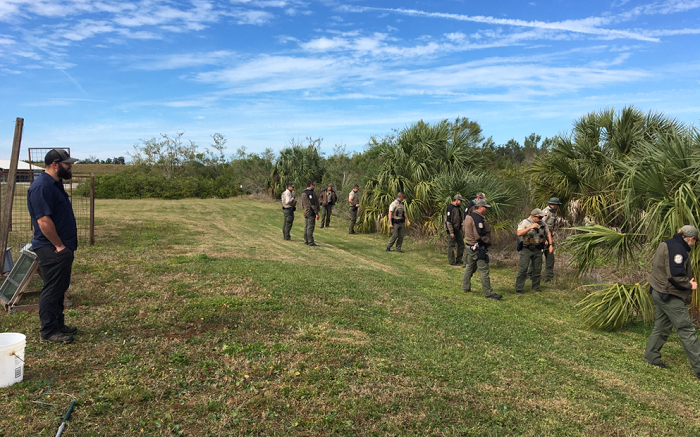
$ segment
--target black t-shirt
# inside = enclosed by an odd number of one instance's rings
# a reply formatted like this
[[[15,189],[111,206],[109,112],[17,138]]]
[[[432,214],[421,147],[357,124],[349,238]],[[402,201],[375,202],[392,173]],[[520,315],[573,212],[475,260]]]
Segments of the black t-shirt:
[[[48,215],[53,222],[57,233],[64,245],[73,251],[77,250],[77,226],[71,202],[63,186],[62,180],[56,181],[49,174],[42,172],[40,176],[32,183],[27,193],[27,202],[32,224],[34,229],[34,236],[31,243],[34,250],[43,247],[53,247],[53,245],[42,233],[37,220]]]

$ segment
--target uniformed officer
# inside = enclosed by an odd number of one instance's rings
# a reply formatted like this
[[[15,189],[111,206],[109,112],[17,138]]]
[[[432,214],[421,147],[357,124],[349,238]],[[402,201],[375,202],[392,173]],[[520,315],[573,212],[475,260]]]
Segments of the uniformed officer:
[[[562,203],[559,198],[553,197],[549,200],[548,205],[543,211],[543,220],[549,228],[552,236],[552,243],[555,236],[556,236],[557,218],[557,211]],[[554,271],[555,257],[552,245],[547,245],[544,250],[545,264],[545,271],[544,282],[546,283],[551,281],[554,277]]]
[[[543,211],[538,208],[531,211],[530,217],[521,221],[517,228],[517,235],[519,239],[518,247],[520,251],[520,255],[519,268],[515,285],[516,293],[522,294],[528,271],[528,267],[532,262],[532,289],[540,293],[540,281],[542,265],[542,252],[547,242],[550,244],[549,250],[553,252],[551,233],[547,225],[543,220]]]
[[[396,243],[396,251],[402,254],[402,245],[405,233],[405,226],[410,226],[410,221],[407,217],[404,202],[405,196],[403,192],[399,192],[396,199],[390,204],[388,218],[391,230],[391,237],[386,248],[387,252],[391,251],[391,247]]]
[[[456,194],[453,198],[453,202],[447,205],[445,213],[445,227],[448,237],[448,261],[451,266],[460,266],[462,263],[462,259],[464,251],[464,241],[462,237],[463,214],[462,213],[461,204],[464,200],[460,194]],[[457,251],[455,258],[455,247]]]
[[[329,183],[326,190],[322,192],[319,198],[320,204],[322,208],[321,223],[320,228],[329,227],[333,207],[337,201],[337,195],[333,188]]]
[[[475,203],[479,200],[482,200],[487,201],[487,199],[485,193],[481,192],[480,192],[476,194],[474,199],[469,202],[465,204],[464,211],[464,217],[465,217],[473,211],[475,207]]]
[[[286,185],[287,189],[283,193],[281,198],[284,217],[283,232],[283,236],[284,240],[290,240],[290,233],[294,219],[294,213],[297,202],[295,197],[294,184],[292,183],[287,183]]]
[[[557,225],[557,211],[562,203],[558,198],[553,197],[549,199],[548,206],[543,209],[543,220],[548,226],[552,235],[552,241],[556,234],[555,229]],[[546,242],[544,251],[545,265],[545,271],[544,282],[546,283],[551,281],[554,277],[553,270],[555,262],[555,258],[553,249],[550,249],[550,245]],[[528,277],[532,277],[532,264],[531,262],[528,272]]]
[[[348,201],[350,205],[350,217],[349,234],[356,234],[354,228],[356,221],[359,208],[359,197],[357,194],[359,190],[359,185],[354,185],[353,189],[349,193]]]
[[[693,290],[697,290],[697,284],[694,277],[691,265],[690,253],[691,247],[698,241],[698,230],[693,226],[685,225],[672,238],[660,244],[655,253],[652,260],[652,270],[648,280],[655,307],[655,324],[649,338],[644,357],[644,362],[663,368],[668,368],[661,360],[660,352],[674,326],[697,378],[700,378],[700,343],[686,305],[690,302]]]
[[[479,271],[483,291],[486,298],[498,300],[502,298],[502,296],[493,292],[490,282],[488,248],[492,245],[490,227],[484,218],[487,208],[491,207],[485,200],[479,199],[475,203],[473,212],[466,216],[464,220],[463,227],[467,246],[465,256],[465,261],[466,267],[463,278],[462,285],[462,290],[466,293],[471,292],[471,279],[475,271]]]
[[[318,197],[314,191],[315,185],[314,180],[307,180],[307,189],[303,192],[302,201],[302,207],[304,211],[305,223],[304,237],[305,243],[310,246],[317,246],[314,241],[313,234],[315,227],[315,221],[319,219],[318,210],[319,212],[319,204]]]

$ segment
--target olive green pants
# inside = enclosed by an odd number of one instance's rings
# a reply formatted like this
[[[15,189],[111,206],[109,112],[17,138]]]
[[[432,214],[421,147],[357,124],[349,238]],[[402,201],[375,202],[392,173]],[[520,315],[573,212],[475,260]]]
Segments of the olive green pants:
[[[321,228],[329,226],[333,207],[332,205],[327,205],[329,206],[322,206],[321,209],[322,209],[321,214]]]
[[[464,256],[466,268],[463,276],[462,289],[465,292],[471,292],[471,279],[475,271],[479,271],[483,293],[486,297],[494,293],[490,283],[489,264],[484,260],[478,260],[478,251],[473,251],[470,247],[466,249]]]
[[[402,250],[402,245],[405,233],[405,223],[394,223],[391,229],[391,237],[386,248],[389,249],[396,243],[396,250]]]
[[[314,243],[314,239],[313,234],[315,227],[315,223],[316,219],[314,214],[310,216],[305,218],[304,241],[308,244]]]
[[[290,232],[293,224],[294,218],[294,211],[290,208],[283,208],[284,217],[283,232],[283,236],[285,240],[290,240]]]
[[[450,264],[462,264],[462,262],[465,246],[464,241],[462,237],[461,230],[455,230],[453,239],[448,232],[447,234],[448,240],[448,260]],[[455,258],[455,247],[457,252]]]
[[[515,288],[517,292],[522,292],[528,275],[528,268],[532,262],[532,289],[540,292],[540,284],[542,265],[542,250],[540,249],[531,250],[524,246],[520,252],[519,269],[516,278]]]
[[[652,296],[655,306],[655,324],[649,338],[644,357],[644,361],[648,363],[657,365],[661,363],[661,357],[660,350],[666,342],[671,331],[675,327],[690,363],[693,370],[696,374],[700,374],[700,343],[697,336],[695,328],[689,315],[688,308],[682,299],[676,297],[672,297],[666,302],[662,301],[659,294],[656,290],[652,290]]]
[[[354,229],[355,225],[357,219],[358,209],[357,207],[350,207],[349,210],[350,214],[350,218],[349,233],[355,233]]]
[[[547,282],[551,281],[554,277],[554,272],[553,274],[554,269],[555,259],[554,253],[550,253],[547,247],[543,252],[545,260],[544,261],[545,270],[544,281]],[[532,262],[528,269],[528,278],[532,278]]]

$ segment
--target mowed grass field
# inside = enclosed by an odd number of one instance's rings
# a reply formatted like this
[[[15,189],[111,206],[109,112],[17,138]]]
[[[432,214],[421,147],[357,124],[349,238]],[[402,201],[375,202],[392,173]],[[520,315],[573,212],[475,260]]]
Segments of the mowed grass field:
[[[643,364],[642,357],[650,327],[636,325],[615,334],[582,330],[573,307],[583,297],[576,284],[562,280],[544,287],[544,292],[514,295],[514,267],[496,266],[491,270],[495,291],[504,295],[502,302],[483,298],[477,277],[471,295],[460,292],[462,269],[447,266],[446,256],[408,238],[402,254],[384,252],[387,236],[347,234],[347,220],[334,219],[330,229],[316,229],[317,248],[303,245],[303,218],[298,211],[291,241],[282,241],[280,205],[249,199],[165,201],[97,201],[97,245],[77,251],[71,288],[74,307],[66,310],[67,322],[80,328],[74,345],[39,344],[37,313],[1,314],[0,331],[22,332],[28,336],[24,382],[0,390],[0,436],[54,436],[71,398],[78,401],[64,436],[393,435],[434,435],[619,436],[698,435],[700,431],[700,383],[691,371],[675,332],[663,350],[670,371]]]

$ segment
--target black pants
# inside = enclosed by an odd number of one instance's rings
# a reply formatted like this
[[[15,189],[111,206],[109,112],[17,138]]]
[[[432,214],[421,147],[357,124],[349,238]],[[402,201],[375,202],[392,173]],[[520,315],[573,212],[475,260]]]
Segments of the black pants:
[[[41,324],[40,334],[44,338],[51,336],[65,325],[64,321],[63,306],[65,293],[69,288],[74,257],[73,251],[67,248],[56,254],[53,246],[39,248],[35,250],[38,260],[44,285],[41,291],[39,303],[39,313]]]

